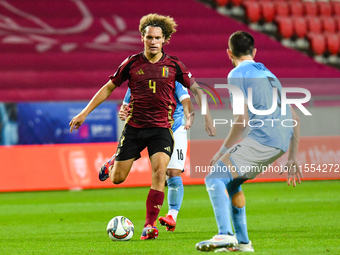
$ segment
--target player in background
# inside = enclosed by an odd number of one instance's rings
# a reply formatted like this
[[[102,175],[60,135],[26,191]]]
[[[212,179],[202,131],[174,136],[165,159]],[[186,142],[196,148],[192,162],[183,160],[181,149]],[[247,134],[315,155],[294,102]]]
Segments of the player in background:
[[[140,152],[147,146],[152,170],[152,182],[146,203],[146,218],[141,239],[155,239],[158,235],[158,230],[154,225],[164,200],[164,186],[167,167],[173,151],[174,142],[171,129],[173,122],[173,113],[176,107],[175,95],[175,80],[190,89],[194,96],[197,103],[201,107],[201,98],[203,93],[189,71],[177,57],[170,56],[163,51],[163,45],[169,41],[177,25],[173,18],[156,14],[149,14],[141,18],[139,28],[144,48],[143,52],[129,56],[119,67],[115,74],[110,76],[110,80],[98,91],[84,109],[70,121],[70,132],[80,127],[89,113],[110,96],[113,91],[128,79],[128,86],[131,91],[131,111],[121,135],[117,150],[109,162],[102,167],[99,172],[99,178],[102,182],[109,177],[114,184],[120,184],[126,179],[134,160],[140,158]],[[205,119],[205,128],[209,136],[214,136],[216,132],[208,109]]]
[[[228,74],[228,84],[237,86],[243,92],[246,103],[248,96],[248,88],[252,88],[252,99],[254,108],[258,110],[266,110],[271,108],[273,104],[277,104],[277,108],[272,114],[266,115],[253,114],[245,102],[244,107],[244,115],[234,115],[234,124],[220,149],[211,160],[210,165],[214,167],[215,171],[208,174],[205,180],[206,187],[214,212],[218,228],[218,234],[211,239],[196,244],[196,249],[203,251],[209,251],[219,248],[216,252],[238,251],[245,252],[253,252],[254,248],[248,237],[245,206],[245,199],[241,184],[247,180],[255,178],[261,171],[261,167],[269,165],[285,153],[289,149],[288,161],[285,167],[288,171],[288,186],[292,177],[294,186],[296,185],[295,177],[300,184],[302,175],[298,165],[297,156],[300,132],[299,118],[295,112],[289,105],[286,109],[286,115],[281,115],[281,85],[279,81],[262,63],[258,63],[253,60],[255,56],[254,39],[250,33],[239,31],[231,35],[229,39],[229,48],[226,52],[235,68]],[[242,135],[246,127],[247,123],[251,123],[248,134],[242,141],[235,145]],[[277,89],[278,101],[273,103],[273,88]],[[291,125],[286,121],[288,127],[283,127],[280,122],[285,119],[290,119]],[[232,221],[236,236],[233,232],[231,222]],[[231,100],[237,96],[231,94]],[[263,121],[270,119],[278,121]]]
[[[168,205],[169,211],[165,217],[159,217],[160,224],[166,226],[166,231],[174,231],[176,226],[177,217],[180,210],[184,194],[184,189],[181,175],[184,171],[184,167],[187,151],[187,131],[191,126],[194,120],[194,108],[190,100],[190,96],[186,88],[184,88],[178,81],[176,84],[175,97],[177,104],[173,117],[174,118],[174,122],[172,129],[175,142],[175,146],[166,172],[168,188]],[[121,120],[125,121],[129,114],[128,112],[131,92],[128,88],[119,112],[119,116]],[[184,121],[184,115],[186,116],[187,122]]]

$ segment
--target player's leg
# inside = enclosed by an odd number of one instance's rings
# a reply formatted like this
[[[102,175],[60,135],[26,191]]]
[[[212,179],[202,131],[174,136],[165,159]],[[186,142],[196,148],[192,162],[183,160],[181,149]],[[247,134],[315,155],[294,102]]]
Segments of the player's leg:
[[[99,172],[99,180],[104,181],[109,177],[114,184],[118,184],[123,182],[126,178],[132,166],[134,160],[140,158],[140,153],[147,145],[140,139],[138,137],[140,130],[132,127],[128,125],[125,125],[120,138],[117,149],[116,153],[102,166]]]
[[[184,193],[184,189],[181,175],[184,170],[184,166],[186,158],[187,148],[187,132],[182,125],[174,132],[175,146],[168,167],[166,175],[167,175],[168,193],[168,203],[169,211],[165,217],[160,217],[159,220],[160,224],[166,226],[167,231],[174,231],[175,229],[177,218],[178,213],[180,210],[183,199]]]
[[[228,153],[220,158],[222,161],[232,166],[232,169],[238,171],[241,177],[235,179],[231,182],[227,184],[227,189],[230,199],[230,212],[238,244],[232,249],[235,251],[242,251],[253,252],[254,250],[251,242],[248,237],[245,203],[245,197],[241,187],[241,184],[248,179],[253,179],[262,171],[261,166],[267,166],[273,162],[282,155],[282,151],[278,149],[262,145],[255,141],[249,138],[246,138],[233,148],[229,149]]]
[[[152,184],[149,193],[147,197],[146,206],[146,219],[143,232],[141,238],[142,240],[149,239],[155,239],[158,235],[158,230],[154,225],[157,219],[160,210],[164,200],[164,193],[165,179],[167,167],[173,150],[174,142],[172,135],[169,129],[161,128],[154,128],[152,131],[152,135],[148,138],[149,140],[147,147],[149,152],[152,171]]]
[[[230,210],[229,212],[230,201],[228,196],[225,191],[226,187],[233,179],[238,177],[238,172],[233,172],[229,164],[221,159],[216,162],[217,163],[213,166],[214,172],[212,169],[205,179],[206,188],[210,198],[218,228],[218,234],[211,239],[196,244],[196,249],[203,251],[209,251],[213,250],[217,248],[221,248],[225,247],[227,248],[235,246],[237,244],[237,240],[233,233],[233,232],[230,220]]]

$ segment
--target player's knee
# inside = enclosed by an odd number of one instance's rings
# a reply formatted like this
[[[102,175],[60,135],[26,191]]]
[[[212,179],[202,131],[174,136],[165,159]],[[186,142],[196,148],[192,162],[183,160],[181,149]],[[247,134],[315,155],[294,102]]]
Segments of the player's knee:
[[[125,178],[126,177],[121,174],[122,173],[116,172],[112,172],[114,173],[110,174],[110,178],[112,182],[112,183],[116,184],[120,184],[120,183],[124,182]]]
[[[182,170],[178,169],[167,169],[166,174],[169,178],[178,176],[181,177]]]
[[[241,208],[245,206],[245,197],[243,191],[241,191],[237,192],[234,196],[233,194],[232,200],[232,204],[236,207],[239,208]]]

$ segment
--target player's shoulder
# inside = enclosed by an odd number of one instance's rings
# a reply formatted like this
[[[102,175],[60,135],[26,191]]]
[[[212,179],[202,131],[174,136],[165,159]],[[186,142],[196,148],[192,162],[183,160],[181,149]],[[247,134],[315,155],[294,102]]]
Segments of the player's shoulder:
[[[165,54],[165,58],[169,59],[170,60],[179,61],[178,57],[176,56],[171,55],[164,53]]]

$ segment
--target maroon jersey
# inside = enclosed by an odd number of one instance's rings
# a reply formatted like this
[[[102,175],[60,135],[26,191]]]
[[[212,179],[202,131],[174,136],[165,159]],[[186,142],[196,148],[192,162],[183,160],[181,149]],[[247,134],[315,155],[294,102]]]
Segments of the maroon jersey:
[[[156,63],[149,62],[142,52],[138,54],[130,56],[120,65],[116,73],[109,77],[116,86],[120,86],[124,81],[129,80],[128,85],[131,91],[130,104],[130,114],[126,122],[132,126],[138,128],[158,127],[171,128],[173,123],[173,113],[176,107],[176,101],[174,96],[175,92],[175,82],[176,80],[189,89],[193,82],[190,72],[186,68],[176,57],[170,56],[164,53],[161,59]]]

